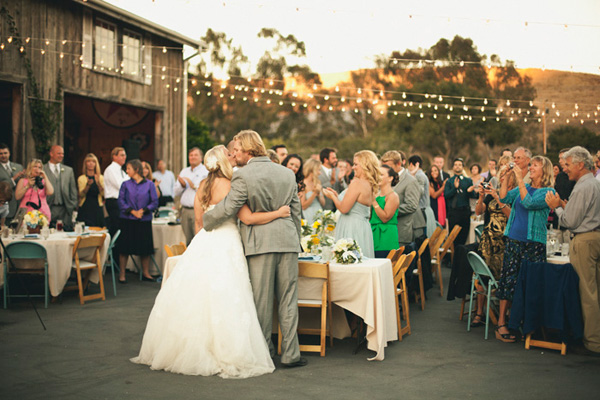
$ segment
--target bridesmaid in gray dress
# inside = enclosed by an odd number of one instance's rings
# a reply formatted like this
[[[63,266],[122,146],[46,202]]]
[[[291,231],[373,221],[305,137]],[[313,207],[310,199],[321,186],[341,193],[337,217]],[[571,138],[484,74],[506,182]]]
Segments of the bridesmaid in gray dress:
[[[370,208],[375,198],[375,194],[378,190],[381,177],[377,156],[372,151],[364,150],[354,154],[353,168],[355,176],[346,190],[339,195],[331,188],[323,188],[324,194],[334,202],[335,206],[342,214],[339,219],[335,231],[335,241],[345,237],[355,239],[365,257],[374,258],[374,247],[372,231],[369,221],[370,215]]]

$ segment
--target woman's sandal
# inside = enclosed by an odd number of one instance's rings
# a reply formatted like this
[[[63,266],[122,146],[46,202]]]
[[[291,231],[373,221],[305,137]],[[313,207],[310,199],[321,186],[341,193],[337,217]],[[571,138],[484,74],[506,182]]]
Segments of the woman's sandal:
[[[516,342],[516,336],[510,333],[504,334],[499,333],[499,329],[503,327],[507,327],[506,323],[503,325],[497,326],[495,330],[495,335],[497,339],[503,342],[508,343],[512,343]]]
[[[475,318],[473,320],[470,325],[472,329],[473,328],[483,326],[485,325],[485,323],[482,319],[486,316],[482,314],[476,314]]]

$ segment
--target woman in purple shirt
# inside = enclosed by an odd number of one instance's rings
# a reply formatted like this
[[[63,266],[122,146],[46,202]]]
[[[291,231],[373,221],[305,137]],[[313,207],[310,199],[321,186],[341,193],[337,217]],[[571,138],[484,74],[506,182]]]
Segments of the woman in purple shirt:
[[[125,269],[129,255],[137,255],[141,257],[143,273],[143,280],[150,281],[154,280],[149,271],[149,258],[154,251],[152,231],[152,212],[158,208],[158,197],[154,183],[143,177],[143,167],[141,162],[136,159],[127,162],[126,172],[131,179],[124,182],[121,186],[118,199],[118,203],[120,211],[120,225],[121,233],[117,244],[120,256],[120,263],[121,267],[119,281],[126,284]]]

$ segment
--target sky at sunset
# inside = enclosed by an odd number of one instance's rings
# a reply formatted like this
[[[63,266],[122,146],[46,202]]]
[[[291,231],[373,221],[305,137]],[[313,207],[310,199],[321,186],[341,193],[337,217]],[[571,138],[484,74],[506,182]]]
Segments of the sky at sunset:
[[[255,62],[268,47],[263,39],[256,38],[262,27],[275,28],[285,35],[292,34],[306,43],[307,57],[298,63],[307,64],[318,73],[330,73],[374,66],[374,56],[409,49],[428,48],[444,37],[450,39],[456,35],[472,38],[480,53],[488,55],[497,54],[503,60],[514,60],[519,68],[533,67],[600,74],[600,0],[547,0],[543,1],[521,0],[488,1],[458,0],[424,0],[420,1],[386,0],[359,1],[355,0],[231,0],[109,0],[108,2],[195,39],[202,37],[208,28],[225,33]]]

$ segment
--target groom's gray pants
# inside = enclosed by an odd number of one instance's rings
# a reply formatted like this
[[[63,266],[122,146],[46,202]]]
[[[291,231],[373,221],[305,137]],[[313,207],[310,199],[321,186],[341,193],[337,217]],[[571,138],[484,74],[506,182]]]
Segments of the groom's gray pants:
[[[281,363],[292,363],[298,361],[300,357],[299,345],[297,333],[298,317],[297,291],[298,269],[298,253],[267,253],[247,257],[250,279],[259,322],[270,351],[272,357],[277,353],[271,339],[273,328],[273,295],[276,295],[278,302],[278,315],[282,333],[282,348]]]

